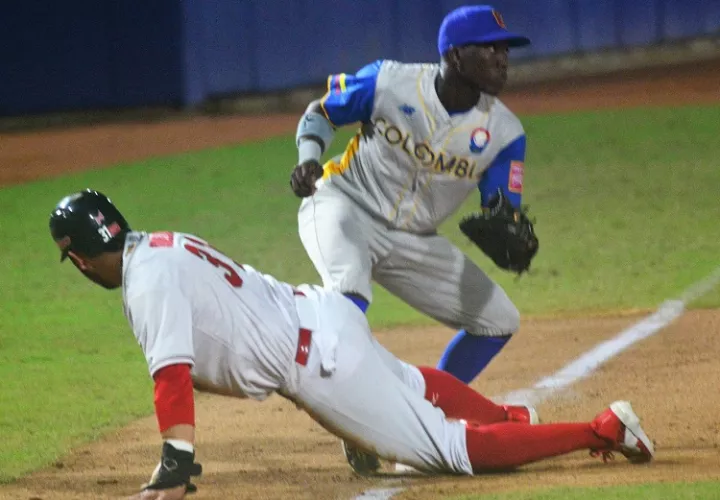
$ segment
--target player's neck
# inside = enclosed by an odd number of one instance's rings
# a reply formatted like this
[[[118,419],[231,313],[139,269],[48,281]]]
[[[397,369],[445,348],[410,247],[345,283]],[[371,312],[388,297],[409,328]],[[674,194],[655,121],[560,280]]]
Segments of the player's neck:
[[[449,71],[441,71],[438,75],[435,82],[435,87],[439,100],[448,113],[455,113],[467,111],[476,106],[481,96],[481,90],[465,81],[460,75]]]
[[[106,254],[108,257],[107,265],[108,273],[108,278],[110,279],[113,286],[118,287],[122,286],[123,276],[123,252],[121,251]]]

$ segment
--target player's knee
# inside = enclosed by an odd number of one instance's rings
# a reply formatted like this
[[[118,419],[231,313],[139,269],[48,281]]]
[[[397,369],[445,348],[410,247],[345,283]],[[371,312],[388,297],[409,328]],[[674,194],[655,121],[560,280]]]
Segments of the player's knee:
[[[520,327],[520,313],[515,304],[509,303],[502,327],[506,335],[511,335],[518,331]]]
[[[511,336],[520,329],[520,313],[516,306],[510,301],[506,300],[502,305],[499,305],[493,310],[491,315],[485,315],[479,319],[476,325],[469,330],[476,335],[498,337]]]
[[[505,293],[496,295],[493,311],[492,320],[495,324],[494,326],[498,334],[505,336],[511,335],[518,331],[520,327],[520,311]]]

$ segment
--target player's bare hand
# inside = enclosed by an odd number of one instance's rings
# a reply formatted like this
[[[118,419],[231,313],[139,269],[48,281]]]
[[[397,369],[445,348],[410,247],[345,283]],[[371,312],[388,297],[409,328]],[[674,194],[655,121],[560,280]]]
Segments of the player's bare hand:
[[[185,498],[186,488],[185,485],[174,488],[161,490],[145,490],[129,498],[128,500],[181,500]]]
[[[295,167],[291,175],[291,179],[290,184],[293,191],[297,196],[303,198],[311,196],[315,193],[315,182],[323,176],[323,169],[317,160],[308,160]]]

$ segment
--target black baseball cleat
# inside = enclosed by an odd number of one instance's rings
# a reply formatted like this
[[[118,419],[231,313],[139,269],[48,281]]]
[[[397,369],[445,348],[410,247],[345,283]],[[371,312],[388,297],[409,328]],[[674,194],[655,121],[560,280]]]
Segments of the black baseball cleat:
[[[341,442],[343,451],[350,466],[358,475],[366,477],[377,474],[381,466],[379,458],[372,454],[358,448],[354,445],[343,440]]]

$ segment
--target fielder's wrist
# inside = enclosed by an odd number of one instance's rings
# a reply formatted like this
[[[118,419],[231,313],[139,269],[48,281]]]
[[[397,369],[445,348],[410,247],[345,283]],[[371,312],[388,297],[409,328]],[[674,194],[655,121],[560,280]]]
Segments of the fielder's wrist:
[[[322,155],[322,149],[319,143],[314,140],[310,139],[304,139],[299,143],[298,150],[298,159],[299,165],[309,160],[319,161]]]

